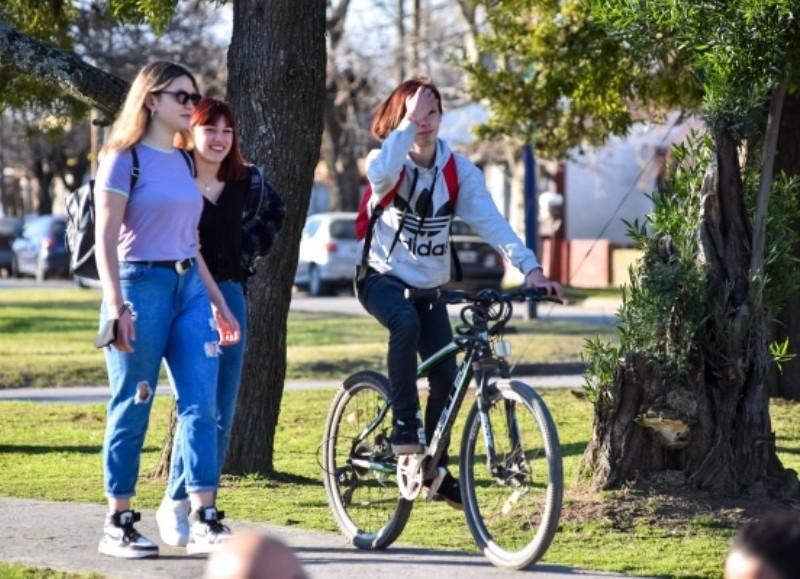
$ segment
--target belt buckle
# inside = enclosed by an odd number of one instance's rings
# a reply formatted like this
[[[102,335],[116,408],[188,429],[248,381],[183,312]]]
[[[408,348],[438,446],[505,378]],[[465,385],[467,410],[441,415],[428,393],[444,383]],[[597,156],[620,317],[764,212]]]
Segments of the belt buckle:
[[[188,272],[192,265],[191,259],[186,259],[175,262],[174,267],[177,273],[181,276]]]

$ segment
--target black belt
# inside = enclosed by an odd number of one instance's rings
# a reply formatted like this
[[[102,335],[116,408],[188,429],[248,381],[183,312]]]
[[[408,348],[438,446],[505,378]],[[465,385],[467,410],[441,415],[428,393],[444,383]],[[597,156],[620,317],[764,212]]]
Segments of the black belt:
[[[196,261],[194,258],[187,258],[180,260],[176,260],[154,261],[146,262],[155,267],[160,267],[175,270],[179,275],[183,275],[189,271]]]

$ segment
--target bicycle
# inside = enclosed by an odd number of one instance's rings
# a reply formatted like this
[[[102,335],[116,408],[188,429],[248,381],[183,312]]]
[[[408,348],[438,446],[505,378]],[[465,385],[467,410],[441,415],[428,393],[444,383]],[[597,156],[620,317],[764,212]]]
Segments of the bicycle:
[[[436,467],[471,382],[475,382],[475,400],[468,413],[462,437],[459,468],[460,486],[468,528],[482,553],[497,567],[523,570],[542,558],[555,535],[560,515],[563,492],[562,459],[555,425],[547,407],[533,387],[512,378],[509,364],[510,344],[502,340],[502,332],[513,314],[513,301],[561,301],[529,288],[503,293],[485,289],[475,294],[435,289],[431,290],[406,290],[406,299],[443,301],[448,304],[463,304],[452,342],[418,365],[417,376],[421,377],[442,360],[464,353],[456,378],[431,440],[423,454],[395,457],[390,447],[391,419],[388,378],[374,371],[362,371],[349,376],[336,393],[327,416],[321,448],[325,491],[333,516],[344,535],[359,549],[374,550],[387,548],[400,536],[409,518],[415,500],[423,491],[423,480],[435,479],[423,496],[432,501],[446,470]]]

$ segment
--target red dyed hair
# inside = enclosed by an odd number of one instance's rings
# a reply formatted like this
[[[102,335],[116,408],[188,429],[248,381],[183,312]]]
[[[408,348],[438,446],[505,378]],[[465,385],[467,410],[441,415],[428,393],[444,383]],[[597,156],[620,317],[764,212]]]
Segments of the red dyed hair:
[[[192,129],[198,126],[213,126],[221,119],[233,130],[232,137],[232,145],[229,153],[222,162],[218,171],[217,178],[221,181],[239,181],[249,178],[249,171],[240,151],[238,133],[233,112],[229,104],[221,100],[208,97],[203,97],[199,104],[193,110],[190,125]]]
[[[400,123],[407,113],[405,102],[407,98],[413,96],[419,88],[423,86],[430,89],[436,97],[440,114],[442,113],[442,101],[441,94],[430,79],[426,77],[419,77],[405,81],[395,88],[389,96],[379,107],[373,119],[371,126],[371,132],[378,140],[383,141]]]

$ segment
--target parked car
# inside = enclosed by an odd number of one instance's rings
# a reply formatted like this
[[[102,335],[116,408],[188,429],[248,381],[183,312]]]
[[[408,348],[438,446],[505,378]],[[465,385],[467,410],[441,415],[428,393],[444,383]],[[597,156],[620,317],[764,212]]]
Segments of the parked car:
[[[11,248],[13,240],[21,235],[24,222],[22,218],[0,218],[0,273],[6,272],[5,274],[11,273],[12,269],[13,256]]]
[[[294,283],[299,288],[307,289],[310,295],[315,296],[327,295],[338,287],[351,287],[357,258],[357,242],[355,228],[356,212],[331,212],[314,214],[308,217],[301,236],[297,269],[295,274]]]
[[[499,289],[505,273],[504,259],[501,254],[474,232],[466,222],[457,218],[451,223],[451,233],[454,245],[462,270],[462,278],[460,282],[452,281],[444,286],[450,289],[459,289],[471,292],[486,288]]]
[[[42,281],[47,278],[58,276],[69,277],[69,253],[65,243],[66,219],[65,215],[43,215],[26,221],[21,235],[12,244],[12,274],[16,277],[23,275],[30,275],[36,277],[37,281]]]

